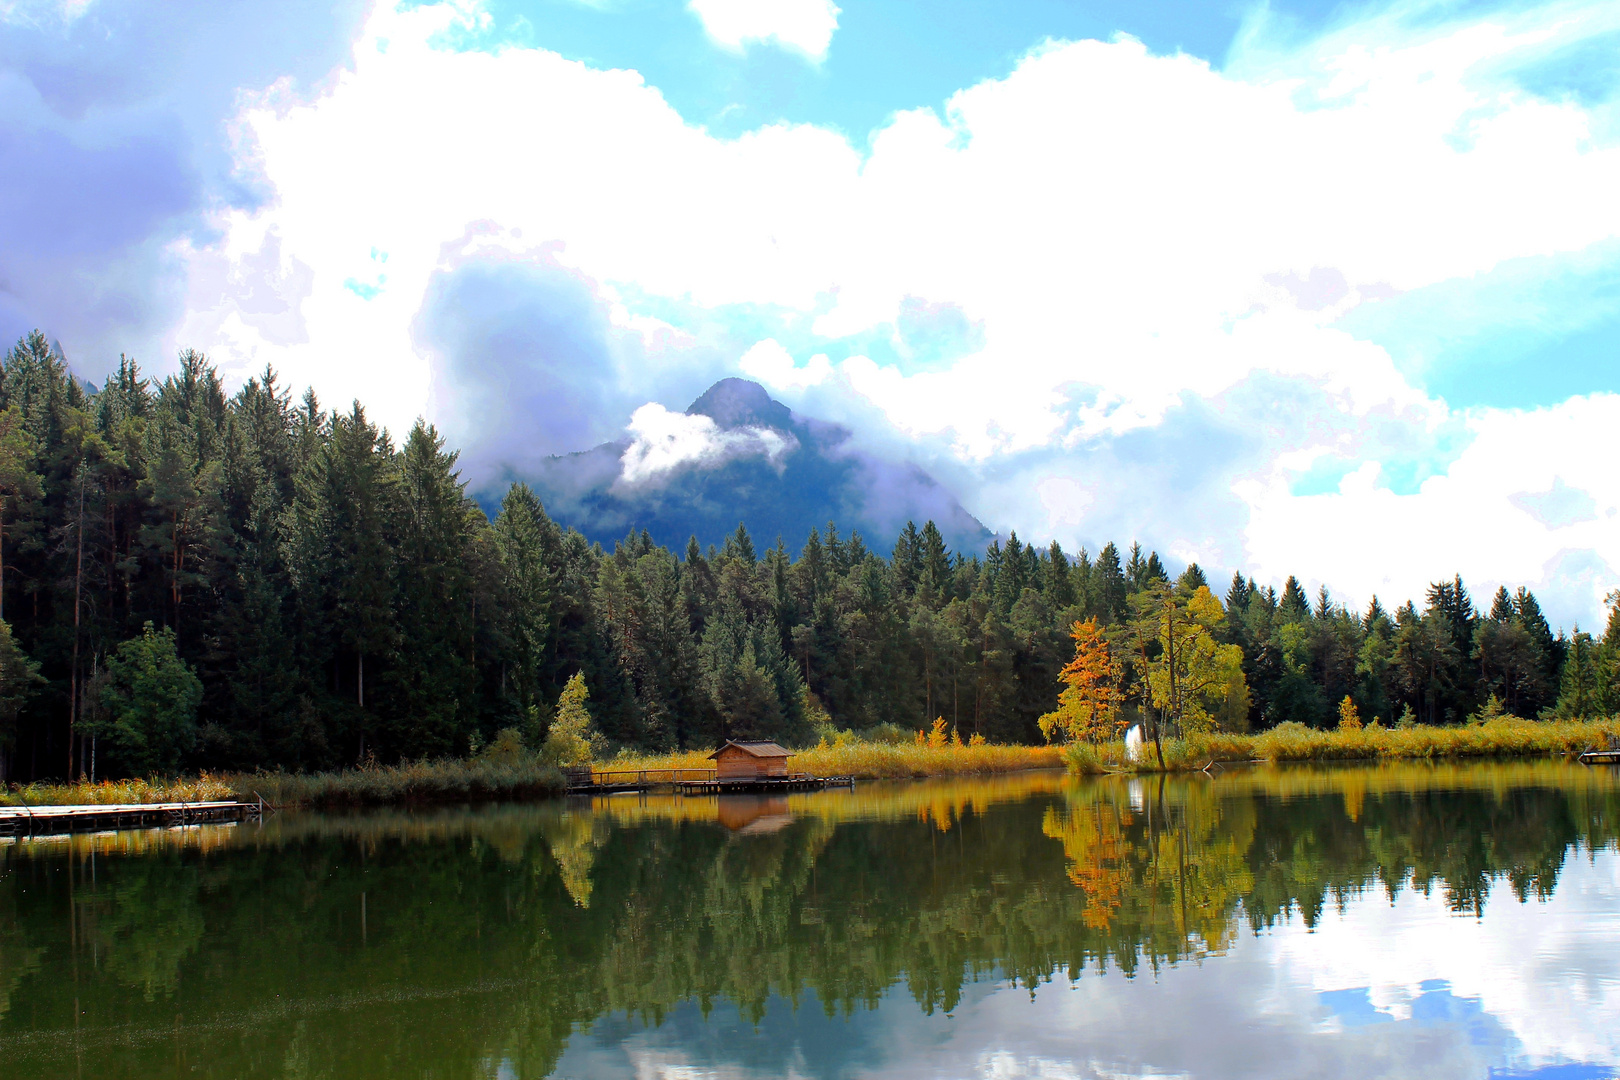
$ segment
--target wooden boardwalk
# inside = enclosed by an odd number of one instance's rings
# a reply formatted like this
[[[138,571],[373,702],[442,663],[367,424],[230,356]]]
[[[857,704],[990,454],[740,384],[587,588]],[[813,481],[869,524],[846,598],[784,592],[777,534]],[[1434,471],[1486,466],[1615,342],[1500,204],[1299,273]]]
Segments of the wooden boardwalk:
[[[854,777],[818,777],[800,774],[786,776],[720,780],[713,769],[595,770],[581,767],[567,770],[568,793],[572,795],[607,795],[620,793],[665,790],[679,794],[704,795],[739,793],[766,793],[819,790],[829,787],[854,787]]]
[[[855,787],[855,777],[817,777],[805,775],[769,778],[687,781],[678,785],[677,789],[680,793],[693,795],[743,793],[767,793],[821,790],[830,787]]]
[[[41,836],[75,832],[132,828],[177,826],[208,823],[232,822],[261,817],[263,804],[228,801],[208,801],[147,804],[97,804],[34,806],[0,806],[0,836]]]
[[[1580,762],[1587,764],[1620,764],[1620,749],[1609,749],[1599,750],[1595,749],[1583,752],[1579,757]]]

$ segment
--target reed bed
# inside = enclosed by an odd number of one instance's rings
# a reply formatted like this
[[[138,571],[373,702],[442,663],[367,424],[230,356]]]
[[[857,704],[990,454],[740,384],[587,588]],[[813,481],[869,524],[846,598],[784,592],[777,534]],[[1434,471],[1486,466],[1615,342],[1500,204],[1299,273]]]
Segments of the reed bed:
[[[560,772],[529,754],[496,759],[485,757],[410,762],[392,766],[371,765],[342,770],[305,774],[266,772],[240,775],[230,778],[236,795],[244,800],[259,797],[278,807],[329,808],[453,802],[471,802],[542,797],[560,794],[565,789]]]
[[[1164,740],[1165,771],[1199,770],[1212,762],[1262,760],[1270,762],[1433,760],[1571,755],[1607,746],[1620,738],[1620,719],[1534,721],[1511,717],[1502,717],[1483,722],[1451,727],[1386,728],[1375,726],[1347,729],[1317,730],[1290,722],[1254,735],[1223,733]],[[1138,761],[1128,762],[1122,740],[1100,745],[1072,744],[1065,756],[1072,772],[1091,773],[1116,770],[1160,772],[1158,756],[1151,744],[1144,745]]]
[[[223,801],[236,798],[238,790],[230,779],[206,772],[195,777],[132,779],[111,781],[60,783],[36,783],[0,788],[0,806],[93,805]]]
[[[1062,747],[983,744],[973,745],[948,741],[941,745],[869,742],[842,736],[838,741],[795,752],[789,762],[790,771],[821,776],[846,776],[862,779],[893,779],[1001,773],[1065,766]],[[597,766],[604,769],[700,769],[713,767],[708,751],[696,750],[662,755],[624,755]]]

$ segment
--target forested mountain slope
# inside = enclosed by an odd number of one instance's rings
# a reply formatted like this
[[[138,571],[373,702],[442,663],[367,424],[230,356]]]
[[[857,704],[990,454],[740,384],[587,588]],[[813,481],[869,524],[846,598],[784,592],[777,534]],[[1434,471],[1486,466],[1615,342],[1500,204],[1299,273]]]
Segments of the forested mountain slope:
[[[848,428],[796,415],[754,382],[730,377],[715,384],[686,410],[685,417],[698,423],[667,423],[665,431],[603,444],[588,451],[548,459],[535,474],[506,477],[531,484],[553,514],[593,540],[610,545],[631,529],[646,530],[654,542],[679,550],[694,535],[702,544],[719,543],[741,523],[767,544],[780,535],[795,553],[811,529],[832,520],[870,535],[893,536],[909,521],[933,520],[951,546],[981,548],[992,536],[947,490],[916,466],[892,463],[854,448]],[[505,492],[505,484],[480,495],[493,514]]]
[[[823,708],[840,728],[921,727],[938,715],[962,732],[1002,741],[1038,739],[1035,719],[1054,705],[1076,618],[1116,628],[1134,618],[1131,599],[1170,581],[1157,555],[1108,544],[1095,554],[1003,543],[955,552],[934,522],[873,539],[829,524],[801,536],[797,558],[781,543],[764,550],[740,527],[720,546],[664,547],[639,530],[606,550],[549,513],[530,488],[515,483],[488,517],[458,479],[455,453],[420,423],[397,446],[355,406],[327,412],[310,394],[296,405],[268,372],[228,397],[205,358],[187,352],[177,374],[153,386],[127,360],[99,392],[90,392],[37,332],[16,345],[0,365],[0,778],[23,779],[97,770],[103,775],[203,767],[311,767],[467,752],[509,726],[541,739],[563,682],[583,671],[596,723],[613,743],[638,747],[707,746],[736,735],[807,741]],[[1348,612],[1323,592],[1312,602],[1291,577],[1281,594],[1234,576],[1216,633],[1242,649],[1250,725],[1330,722],[1347,694],[1365,716],[1456,723],[1495,697],[1518,714],[1614,712],[1620,615],[1602,637],[1553,638],[1532,594],[1502,592],[1480,613],[1459,579],[1437,583],[1418,606]],[[1204,583],[1195,565],[1173,584],[1184,593]]]

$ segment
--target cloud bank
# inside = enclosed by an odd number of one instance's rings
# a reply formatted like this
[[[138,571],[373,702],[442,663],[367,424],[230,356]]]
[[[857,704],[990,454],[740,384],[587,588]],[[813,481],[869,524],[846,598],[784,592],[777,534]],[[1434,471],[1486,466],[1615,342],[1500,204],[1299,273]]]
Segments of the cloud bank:
[[[632,439],[621,457],[620,484],[630,486],[653,480],[684,465],[713,463],[732,456],[756,456],[773,462],[796,444],[791,435],[763,427],[748,427],[724,431],[709,416],[672,412],[657,403],[647,403],[633,413],[627,429]]]
[[[798,51],[815,61],[824,58],[838,24],[839,8],[830,0],[690,0],[689,7],[703,23],[705,31],[713,41],[729,49],[740,51],[750,42],[773,42]]]
[[[374,8],[339,52],[290,62],[268,47],[259,66],[206,84],[236,87],[212,120],[176,105],[186,87],[167,84],[97,138],[103,112],[49,93],[50,72],[15,59],[18,42],[69,41],[104,5],[39,29],[8,22],[7,143],[96,177],[137,170],[146,186],[71,229],[72,200],[43,213],[71,243],[4,242],[6,324],[84,324],[83,348],[129,333],[203,348],[239,377],[269,361],[335,403],[358,395],[396,429],[425,411],[468,449],[469,470],[484,476],[623,436],[646,437],[644,465],[702,441],[652,429],[721,374],[754,376],[798,411],[848,425],[860,449],[926,468],[992,528],[1072,545],[1138,537],[1175,557],[1272,581],[1296,572],[1354,602],[1419,595],[1428,580],[1460,571],[1478,593],[1499,583],[1531,585],[1559,621],[1591,623],[1620,566],[1620,480],[1600,466],[1619,403],[1611,365],[1570,366],[1555,395],[1538,375],[1594,328],[1620,324],[1620,303],[1603,283],[1620,270],[1620,138],[1613,71],[1576,60],[1620,30],[1612,3],[1564,2],[1491,10],[1407,3],[1372,12],[1305,41],[1256,16],[1220,67],[1188,55],[1156,55],[1135,40],[1044,42],[1002,76],[963,88],[939,107],[901,111],[866,139],[783,122],[724,139],[688,122],[634,70],[600,70],[537,46],[457,49],[456,33],[487,15],[472,3]],[[826,56],[839,15],[825,0],[745,7],[700,0],[691,6],[720,48],[767,41]],[[10,177],[7,212],[57,198],[49,181]],[[67,310],[73,295],[89,297],[83,321]]]

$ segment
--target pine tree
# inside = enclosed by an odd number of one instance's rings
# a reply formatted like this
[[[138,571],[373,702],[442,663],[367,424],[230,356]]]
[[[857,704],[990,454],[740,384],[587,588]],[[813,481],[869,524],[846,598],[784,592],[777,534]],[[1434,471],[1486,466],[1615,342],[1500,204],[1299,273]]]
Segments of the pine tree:
[[[753,564],[756,560],[755,548],[744,524],[739,523],[736,531],[728,537],[723,553],[726,557],[740,559],[749,564]]]
[[[556,557],[548,540],[552,527],[539,500],[527,485],[515,482],[506,494],[492,528],[500,565],[501,607],[498,616],[502,632],[502,683],[514,702],[519,717],[525,721],[542,707],[553,637],[553,592],[557,584],[551,562]]]
[[[890,562],[899,594],[909,597],[915,593],[922,577],[922,541],[914,522],[908,520],[897,539]]]
[[[995,577],[995,601],[1000,612],[1005,616],[1021,596],[1024,589],[1030,582],[1024,558],[1024,546],[1013,531],[1010,535],[1001,557],[1000,564]]]
[[[467,496],[456,468],[457,453],[447,451],[437,430],[418,421],[405,441],[398,458],[400,511],[395,549],[399,635],[399,653],[389,681],[391,715],[386,750],[393,755],[441,756],[464,747],[478,719],[473,711],[476,685],[475,593],[470,554],[484,516]]]
[[[1131,593],[1138,592],[1147,586],[1148,564],[1139,542],[1133,542],[1128,559],[1125,566],[1124,573]]]
[[[39,676],[39,665],[25,654],[13,636],[9,625],[0,619],[0,788],[9,780],[9,762],[17,743],[19,715],[24,706],[34,697],[45,680]]]
[[[1294,575],[1289,575],[1285,582],[1283,593],[1278,603],[1279,617],[1288,622],[1303,622],[1309,619],[1311,615],[1310,605],[1298,580]]]
[[[1042,564],[1043,576],[1042,590],[1052,608],[1058,611],[1076,604],[1070,563],[1058,541],[1052,540]]]
[[[392,527],[397,519],[397,472],[392,466],[393,450],[387,439],[368,420],[357,402],[349,414],[330,418],[330,436],[322,442],[299,476],[289,524],[289,563],[298,597],[307,655],[328,669],[331,690],[345,694],[355,707],[352,736],[357,760],[366,756],[367,658],[372,659],[372,686],[397,643],[398,629],[395,620],[396,586]]]
[[[1388,621],[1388,617],[1375,593],[1371,599],[1362,621],[1364,633],[1372,633],[1380,621]]]
[[[36,452],[35,441],[25,425],[23,414],[14,404],[0,411],[0,621],[4,621],[6,532],[7,526],[11,526],[15,545],[16,518],[24,513],[24,503],[42,496],[41,478],[34,468]]]
[[[1594,718],[1601,713],[1602,701],[1597,647],[1590,634],[1580,631],[1577,625],[1571,636],[1561,675],[1560,688],[1554,711],[1559,718],[1582,720]]]
[[[1118,548],[1110,541],[1100,551],[1093,571],[1094,589],[1094,601],[1100,615],[1109,623],[1116,623],[1124,619],[1128,589],[1127,577],[1121,567]]]
[[[1247,606],[1251,590],[1240,572],[1235,572],[1226,596],[1225,605],[1229,614],[1235,612],[1240,614]]]
[[[930,519],[923,528],[920,540],[920,581],[928,587],[934,597],[942,601],[948,599],[952,575],[952,563],[950,553],[936,524]]]

